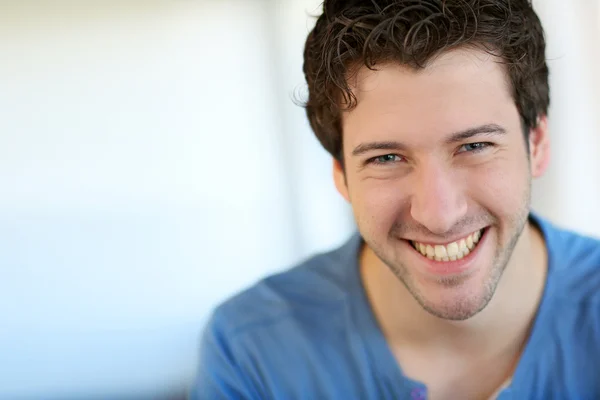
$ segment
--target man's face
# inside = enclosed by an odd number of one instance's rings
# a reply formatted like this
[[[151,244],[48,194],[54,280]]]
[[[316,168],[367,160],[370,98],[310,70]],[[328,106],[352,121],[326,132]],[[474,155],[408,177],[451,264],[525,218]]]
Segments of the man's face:
[[[531,168],[519,115],[503,68],[494,58],[482,52],[461,50],[445,53],[425,69],[417,72],[395,64],[379,65],[377,71],[361,70],[352,84],[358,100],[358,107],[345,113],[342,120],[345,172],[336,164],[336,186],[351,203],[359,229],[368,246],[395,274],[424,309],[441,318],[459,320],[470,318],[484,308],[491,298],[527,221],[530,199]]]

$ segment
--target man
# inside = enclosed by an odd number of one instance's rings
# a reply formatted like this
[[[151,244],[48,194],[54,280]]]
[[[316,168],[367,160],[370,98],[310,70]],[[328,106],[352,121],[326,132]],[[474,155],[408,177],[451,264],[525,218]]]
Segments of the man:
[[[333,157],[333,173],[337,190],[351,203],[359,232],[342,248],[312,258],[295,268],[266,279],[218,307],[204,334],[194,398],[210,399],[600,399],[600,242],[559,228],[530,212],[531,180],[544,174],[550,157],[547,118],[549,95],[544,36],[540,22],[527,0],[333,0],[324,2],[323,11],[306,43],[304,69],[309,89],[307,114],[316,136]]]

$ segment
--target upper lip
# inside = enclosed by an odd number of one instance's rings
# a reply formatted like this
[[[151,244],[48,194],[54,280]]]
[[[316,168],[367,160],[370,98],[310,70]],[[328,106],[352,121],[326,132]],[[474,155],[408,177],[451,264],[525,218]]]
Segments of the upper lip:
[[[455,242],[457,242],[468,237],[470,235],[474,233],[482,230],[486,228],[481,228],[468,232],[470,233],[463,234],[451,239],[438,240],[432,239],[421,240],[415,239],[405,239],[411,242],[417,242],[426,245],[433,245],[431,246],[440,245],[446,245]]]

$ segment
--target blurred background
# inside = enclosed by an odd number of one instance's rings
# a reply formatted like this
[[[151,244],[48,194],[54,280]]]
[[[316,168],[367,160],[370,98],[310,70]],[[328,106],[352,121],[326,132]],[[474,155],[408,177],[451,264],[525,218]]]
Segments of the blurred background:
[[[302,109],[292,101],[306,93],[301,69],[303,41],[319,13],[320,0],[61,0],[0,1],[0,399],[182,398],[194,378],[199,334],[214,305],[266,275],[288,267],[311,254],[340,245],[354,229],[351,211],[334,189],[330,174],[330,159],[314,139]],[[598,236],[600,227],[600,0],[534,0],[547,32],[552,92],[551,125],[554,157],[548,175],[534,184],[534,209],[558,224]]]

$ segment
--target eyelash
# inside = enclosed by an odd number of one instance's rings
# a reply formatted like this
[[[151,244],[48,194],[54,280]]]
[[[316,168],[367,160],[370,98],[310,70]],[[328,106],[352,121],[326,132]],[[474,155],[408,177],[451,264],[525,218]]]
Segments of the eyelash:
[[[471,150],[459,151],[460,154],[464,152],[469,153],[478,153],[487,149],[495,145],[489,142],[475,142],[473,143],[468,143],[461,146],[460,149],[464,148],[466,146],[477,146],[476,148]],[[383,162],[377,160],[384,157],[393,156],[401,159],[404,158],[396,154],[390,153],[391,154],[386,154],[374,157],[367,160],[366,164],[383,165],[390,164],[397,161],[396,160]]]
[[[469,151],[468,150],[465,152],[474,153],[478,153],[484,150],[493,146],[493,143],[487,142],[476,142],[474,143],[470,143],[462,145],[460,148],[462,148],[466,146],[472,146],[477,145],[481,146]]]
[[[381,165],[392,164],[392,163],[398,161],[396,160],[391,161],[383,162],[377,160],[380,159],[384,157],[393,156],[402,159],[402,157],[396,154],[389,153],[391,154],[386,154],[374,157],[367,160],[367,164]]]

